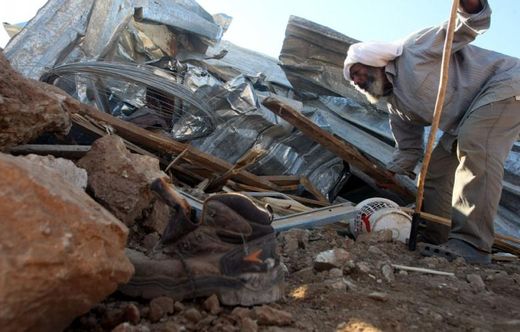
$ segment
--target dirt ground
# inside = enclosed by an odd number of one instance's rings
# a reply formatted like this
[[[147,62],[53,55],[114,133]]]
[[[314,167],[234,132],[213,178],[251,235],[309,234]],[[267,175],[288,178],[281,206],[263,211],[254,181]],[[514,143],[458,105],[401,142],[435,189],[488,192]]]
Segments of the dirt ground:
[[[315,230],[293,230],[279,234],[278,239],[281,256],[287,269],[285,297],[273,305],[250,308],[221,307],[216,298],[200,299],[177,302],[167,298],[139,302],[132,299],[124,299],[117,293],[75,321],[66,331],[213,331],[408,331],[412,330],[437,331],[520,331],[520,267],[518,262],[496,262],[486,267],[468,265],[462,259],[451,263],[443,259],[421,257],[419,252],[409,252],[403,243],[391,241],[388,233],[376,233],[363,236],[356,241],[342,235],[341,229],[329,227]],[[315,258],[319,253],[335,248],[344,249],[340,268],[315,264]],[[408,272],[394,268],[392,264],[426,268],[446,272],[453,272],[454,276],[433,275],[420,272]]]

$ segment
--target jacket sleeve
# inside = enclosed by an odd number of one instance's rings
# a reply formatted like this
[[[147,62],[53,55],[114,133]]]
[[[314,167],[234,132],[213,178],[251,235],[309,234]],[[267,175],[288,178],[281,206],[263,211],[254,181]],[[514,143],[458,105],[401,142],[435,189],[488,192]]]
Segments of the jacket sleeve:
[[[454,34],[452,49],[452,53],[457,52],[465,46],[475,40],[476,36],[485,32],[489,28],[491,19],[491,9],[487,0],[480,0],[483,8],[480,12],[473,14],[466,13],[459,6]],[[448,22],[446,22],[438,27],[428,28],[413,36],[411,41],[423,51],[434,57],[442,55],[447,29]]]
[[[416,165],[423,155],[423,142],[424,126],[415,124],[409,121],[404,120],[398,114],[390,114],[390,125],[394,139],[396,143],[396,148],[392,156],[392,161],[386,166],[389,170],[395,173],[403,174],[406,172],[413,172]]]

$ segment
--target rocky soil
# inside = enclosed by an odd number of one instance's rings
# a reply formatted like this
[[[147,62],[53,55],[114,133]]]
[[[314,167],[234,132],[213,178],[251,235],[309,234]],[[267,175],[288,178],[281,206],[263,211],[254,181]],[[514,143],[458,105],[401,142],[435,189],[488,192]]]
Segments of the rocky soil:
[[[443,259],[421,257],[417,252],[409,252],[403,243],[393,241],[390,232],[364,234],[355,241],[344,235],[346,227],[337,225],[313,230],[292,230],[278,235],[279,252],[286,270],[286,288],[284,297],[276,303],[248,308],[222,306],[216,296],[179,302],[167,297],[159,297],[149,301],[126,298],[114,291],[119,284],[127,282],[134,270],[123,253],[125,245],[150,249],[157,243],[168,219],[168,208],[158,202],[148,190],[151,179],[163,176],[157,160],[129,153],[119,138],[107,136],[93,145],[91,151],[78,162],[88,173],[87,194],[83,189],[87,181],[82,170],[74,170],[66,177],[60,166],[69,167],[62,161],[50,160],[20,159],[4,154],[0,154],[0,297],[0,326],[7,331],[59,331],[66,325],[66,331],[384,331],[436,330],[447,331],[520,331],[520,266],[517,261],[501,261],[485,267],[468,265],[463,261],[448,262]],[[0,151],[28,142],[45,132],[65,133],[71,127],[69,114],[82,105],[52,88],[25,80],[11,70],[4,58],[0,55],[0,138]],[[444,272],[445,275],[406,271],[402,266],[417,267]]]
[[[452,262],[436,258],[423,258],[416,252],[409,252],[403,243],[392,241],[390,234],[384,232],[364,235],[356,241],[341,235],[341,228],[330,227],[313,230],[292,230],[278,235],[279,247],[287,272],[285,297],[277,303],[249,308],[221,306],[215,296],[180,302],[164,297],[143,301],[124,299],[117,293],[75,321],[66,331],[300,331],[408,331],[412,330],[435,331],[518,331],[520,327],[520,267],[517,262],[495,262],[488,267],[467,265],[463,260]],[[454,273],[453,277],[396,269],[394,265],[404,265]]]

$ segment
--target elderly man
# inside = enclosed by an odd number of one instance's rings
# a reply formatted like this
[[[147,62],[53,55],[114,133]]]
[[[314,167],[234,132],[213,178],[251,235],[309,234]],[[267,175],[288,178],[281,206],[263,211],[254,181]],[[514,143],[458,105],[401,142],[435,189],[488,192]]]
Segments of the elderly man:
[[[490,25],[491,10],[486,0],[461,0],[459,8],[450,63],[448,87],[440,124],[443,134],[433,153],[425,184],[424,211],[453,220],[451,230],[428,223],[421,239],[426,243],[421,251],[425,255],[443,256],[451,260],[456,257],[463,257],[470,263],[489,263],[494,236],[494,221],[501,193],[504,162],[520,131],[520,59],[514,58],[470,45],[477,35],[484,32]],[[350,47],[345,61],[344,76],[373,101],[385,96],[389,104],[390,124],[396,143],[396,150],[389,168],[393,172],[403,174],[412,171],[423,154],[423,127],[431,125],[438,87],[442,54],[447,28],[445,24],[439,27],[427,28],[397,43],[358,43]]]

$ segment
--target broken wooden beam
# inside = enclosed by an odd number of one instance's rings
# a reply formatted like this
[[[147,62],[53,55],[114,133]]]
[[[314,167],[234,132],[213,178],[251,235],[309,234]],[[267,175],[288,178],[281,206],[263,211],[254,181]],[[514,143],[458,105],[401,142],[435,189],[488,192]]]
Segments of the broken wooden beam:
[[[262,149],[252,148],[254,149],[249,150],[240,158],[237,161],[231,168],[222,174],[210,180],[206,189],[206,191],[213,192],[220,191],[225,184],[227,180],[232,178],[241,171],[253,163],[259,158],[264,155],[266,151]]]
[[[25,155],[29,154],[44,155],[51,155],[55,157],[60,157],[68,159],[78,159],[84,156],[90,149],[90,145],[58,145],[36,144],[26,144],[14,147],[9,150],[11,154],[16,155]]]
[[[296,185],[300,184],[300,176],[296,175],[266,175],[264,176],[260,176],[261,178],[271,182],[277,185],[283,186],[288,185]]]
[[[313,195],[317,200],[322,202],[326,204],[330,203],[328,199],[317,189],[307,177],[303,176],[300,179],[300,184],[304,187],[306,191]]]
[[[236,191],[255,192],[268,192],[268,190],[261,188],[251,186],[234,182],[235,181],[228,180],[226,184],[228,186],[232,189]],[[321,201],[315,200],[294,195],[287,194],[283,194],[283,195],[292,199],[300,203],[315,206],[325,207],[330,205],[330,202],[325,203]],[[280,193],[279,189],[277,193]]]
[[[371,160],[365,156],[355,147],[347,142],[339,139],[316,125],[310,120],[291,107],[274,97],[267,97],[262,104],[274,113],[290,123],[312,139],[320,144],[324,147],[362,172],[373,178],[376,182],[394,192],[407,198],[413,198],[414,194],[407,188],[399,183],[392,173],[377,162]]]
[[[101,112],[90,106],[86,105],[82,105],[75,110],[81,115],[99,122],[103,122],[113,128],[116,134],[129,141],[137,145],[149,150],[167,154],[179,154],[186,150],[183,159],[191,161],[199,165],[213,170],[220,173],[224,173],[232,168],[232,164],[205,153],[187,144],[178,142],[170,138],[147,130],[139,127],[133,124],[117,118],[109,114]],[[277,190],[277,186],[272,183],[244,170],[239,170],[232,178],[243,183],[266,189]]]

